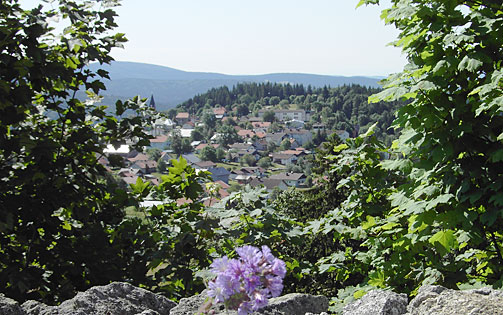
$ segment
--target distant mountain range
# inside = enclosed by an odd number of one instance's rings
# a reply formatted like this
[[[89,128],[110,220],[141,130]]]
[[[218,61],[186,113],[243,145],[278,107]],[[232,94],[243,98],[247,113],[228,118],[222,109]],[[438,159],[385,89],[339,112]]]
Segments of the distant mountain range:
[[[355,84],[374,87],[379,87],[379,78],[358,76],[349,77],[293,73],[278,73],[259,75],[228,75],[216,73],[194,72],[187,72],[163,66],[141,63],[116,61],[109,65],[92,64],[88,67],[93,70],[102,69],[109,71],[111,79],[104,82],[108,89],[102,93],[104,97],[103,104],[114,104],[117,99],[124,100],[139,95],[146,98],[154,95],[158,111],[172,108],[197,94],[201,94],[213,88],[225,85],[231,87],[240,82],[271,82],[310,85],[314,87],[350,85]]]

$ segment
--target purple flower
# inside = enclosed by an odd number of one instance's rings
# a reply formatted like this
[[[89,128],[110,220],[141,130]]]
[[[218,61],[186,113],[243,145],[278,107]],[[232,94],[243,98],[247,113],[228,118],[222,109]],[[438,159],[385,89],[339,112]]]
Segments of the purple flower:
[[[252,312],[252,306],[250,302],[246,301],[240,304],[237,311],[238,311],[238,315],[246,315]]]
[[[249,265],[250,266],[254,266],[258,265],[258,264],[262,258],[262,254],[257,248],[252,246],[247,245],[236,249],[236,251],[243,261],[244,263]]]
[[[252,305],[253,303],[252,309],[255,311],[267,305],[268,301],[267,296],[267,291],[265,290],[257,290],[259,291],[255,291],[252,296]]]
[[[277,258],[274,258],[274,260],[272,264],[271,272],[276,275],[282,278],[286,275],[286,267],[285,263],[281,260]]]
[[[282,278],[277,276],[273,276],[269,275],[270,276],[266,276],[266,287],[269,291],[272,297],[276,297],[280,295],[283,289]]]
[[[239,280],[231,276],[224,274],[218,275],[215,282],[218,287],[222,288],[224,294],[228,297],[240,291],[240,285]]]
[[[208,296],[212,297],[214,298],[216,303],[224,302],[228,296],[224,295],[224,289],[218,285],[216,281],[210,281],[208,285],[209,286],[209,290],[207,292]]]
[[[252,295],[255,290],[262,284],[261,279],[258,275],[250,275],[244,279],[244,288],[246,292],[250,295]]]
[[[268,262],[266,263],[272,264],[275,258],[272,254],[271,251],[268,246],[264,245],[260,248],[262,249],[262,254],[263,258]]]
[[[283,261],[273,256],[268,246],[262,246],[260,250],[255,247],[247,245],[236,249],[237,254],[239,255],[239,259],[229,259],[225,256],[217,259],[211,264],[211,271],[216,274],[216,278],[209,282],[208,296],[213,297],[216,303],[223,302],[227,309],[237,310],[239,315],[244,315],[257,310],[267,305],[269,297],[276,297],[280,295],[283,288],[282,281],[286,273],[286,267]]]
[[[214,260],[212,264],[210,265],[211,271],[217,274],[221,272],[225,272],[225,271],[227,268],[229,261],[228,257],[226,256],[221,257],[223,258],[218,258]]]

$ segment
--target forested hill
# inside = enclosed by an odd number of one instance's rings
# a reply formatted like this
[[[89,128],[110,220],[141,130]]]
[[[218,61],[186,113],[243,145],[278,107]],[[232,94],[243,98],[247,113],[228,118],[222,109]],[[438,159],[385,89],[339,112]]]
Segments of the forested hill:
[[[349,77],[294,73],[278,73],[259,75],[229,75],[217,73],[193,72],[184,71],[162,66],[142,63],[113,61],[110,65],[89,64],[89,68],[95,71],[100,68],[109,71],[111,80],[106,82],[107,89],[101,93],[104,97],[104,104],[114,104],[117,99],[124,100],[139,95],[143,97],[148,97],[153,94],[155,98],[158,109],[165,110],[172,108],[199,93],[203,93],[212,88],[223,86],[232,86],[242,82],[273,82],[310,85],[320,87],[325,85],[336,86],[347,84],[359,84],[367,86],[378,87],[379,79],[360,76]]]
[[[378,122],[377,133],[381,134],[383,139],[391,140],[394,136],[394,132],[389,127],[394,118],[394,113],[402,103],[398,102],[381,102],[369,104],[368,97],[373,94],[380,92],[381,88],[375,88],[358,85],[346,85],[333,88],[325,86],[320,88],[314,88],[310,86],[272,83],[246,83],[238,84],[231,88],[226,87],[214,88],[203,94],[197,95],[178,106],[176,111],[185,111],[198,116],[202,115],[205,110],[220,106],[225,107],[227,111],[233,111],[238,116],[256,116],[259,110],[265,108],[302,109],[311,112],[311,119],[309,125],[321,123],[325,124],[327,129],[332,130],[336,129],[346,130],[351,134],[363,132],[375,122]]]

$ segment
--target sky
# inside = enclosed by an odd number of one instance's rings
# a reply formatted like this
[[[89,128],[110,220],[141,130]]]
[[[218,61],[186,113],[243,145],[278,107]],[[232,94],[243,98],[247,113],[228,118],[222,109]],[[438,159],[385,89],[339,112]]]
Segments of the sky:
[[[382,76],[401,71],[406,61],[400,49],[386,45],[395,40],[398,33],[392,26],[386,26],[380,19],[380,11],[390,0],[384,0],[382,5],[356,8],[358,0],[191,0],[122,0],[122,6],[115,9],[119,15],[117,31],[125,33],[129,41],[123,49],[114,49],[111,54],[116,60],[148,63],[166,66],[186,71],[211,72],[230,74],[261,74],[283,72],[351,76],[355,75]],[[28,5],[39,3],[35,0],[21,0]]]

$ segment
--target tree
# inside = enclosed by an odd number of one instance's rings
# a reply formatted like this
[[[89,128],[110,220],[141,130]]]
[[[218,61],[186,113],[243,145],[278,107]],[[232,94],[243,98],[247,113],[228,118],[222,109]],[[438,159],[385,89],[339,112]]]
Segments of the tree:
[[[262,118],[264,122],[271,122],[271,123],[275,121],[275,115],[274,111],[269,111],[271,110],[264,112]]]
[[[152,160],[157,161],[161,156],[162,151],[158,148],[150,148],[146,150],[148,158]]]
[[[271,105],[275,105],[279,104],[280,100],[281,100],[280,97],[276,96],[274,96],[269,99],[269,104]]]
[[[391,287],[410,292],[424,283],[436,283],[454,287],[464,283],[503,286],[503,260],[502,246],[503,214],[501,210],[503,200],[503,161],[502,157],[503,124],[501,56],[503,52],[503,38],[498,35],[503,29],[503,4],[499,1],[403,1],[393,0],[391,8],[384,10],[382,15],[386,22],[395,25],[400,32],[396,45],[402,47],[410,62],[402,72],[388,77],[383,91],[369,98],[370,102],[408,100],[407,104],[398,110],[394,124],[401,136],[387,149],[372,136],[374,125],[363,135],[333,149],[342,154],[335,159],[332,171],[347,176],[341,181],[349,193],[347,199],[330,219],[348,222],[352,228],[340,226],[341,230],[355,228],[365,232],[364,236],[356,236],[369,264],[361,263],[359,267],[368,277],[368,283],[380,287]],[[382,152],[391,154],[392,159],[382,160]],[[363,0],[359,4],[379,2],[375,0]],[[350,235],[341,235],[341,240]],[[344,217],[344,213],[353,213]]]
[[[236,129],[229,125],[225,124],[223,125],[222,125],[218,131],[220,133],[219,142],[222,145],[227,147],[228,146],[234,143],[239,141],[240,139],[239,135],[237,133]]]
[[[271,165],[271,159],[268,157],[261,157],[257,163],[257,165],[265,169],[269,168]]]
[[[242,158],[245,163],[249,166],[255,166],[256,164],[256,159],[253,155],[249,154],[245,154]]]
[[[125,102],[118,101],[110,114],[93,102],[99,100],[97,94],[105,87],[100,79],[109,77],[105,70],[94,71],[87,67],[90,62],[107,63],[111,61],[110,50],[125,41],[122,34],[111,35],[110,31],[115,27],[115,13],[110,7],[114,1],[82,2],[66,0],[55,1],[54,9],[44,9],[41,5],[29,11],[23,11],[17,1],[5,0],[0,7],[0,41],[2,65],[0,71],[0,174],[2,181],[0,200],[0,291],[17,300],[36,299],[51,303],[63,300],[93,285],[107,283],[112,280],[134,279],[145,270],[145,263],[133,255],[129,242],[118,229],[124,216],[124,207],[135,202],[128,193],[106,180],[106,169],[97,162],[108,144],[118,145],[127,139],[137,138],[136,150],[149,144],[148,136],[143,132],[143,126],[149,126],[148,117],[155,118],[155,113],[148,110],[146,103],[138,98]],[[59,18],[67,26],[63,34],[56,34],[51,22]],[[85,90],[90,98],[85,102],[78,97]]]
[[[280,150],[289,150],[291,148],[291,144],[290,139],[285,139],[281,142],[280,146]]]
[[[207,111],[203,114],[202,119],[202,120],[206,127],[207,128],[211,130],[213,130],[216,126],[216,118],[214,114],[210,111]]]
[[[192,131],[191,136],[191,141],[200,141],[204,140],[204,134],[202,129],[201,131],[201,127],[198,126]]]
[[[226,152],[223,148],[219,147],[216,150],[216,160],[220,162],[226,158]]]
[[[200,157],[203,161],[209,161],[216,162],[217,160],[216,150],[213,146],[207,145],[209,146],[206,146],[201,150]]]
[[[245,116],[249,114],[249,110],[248,105],[244,104],[241,104],[236,107],[236,114],[238,117]]]

